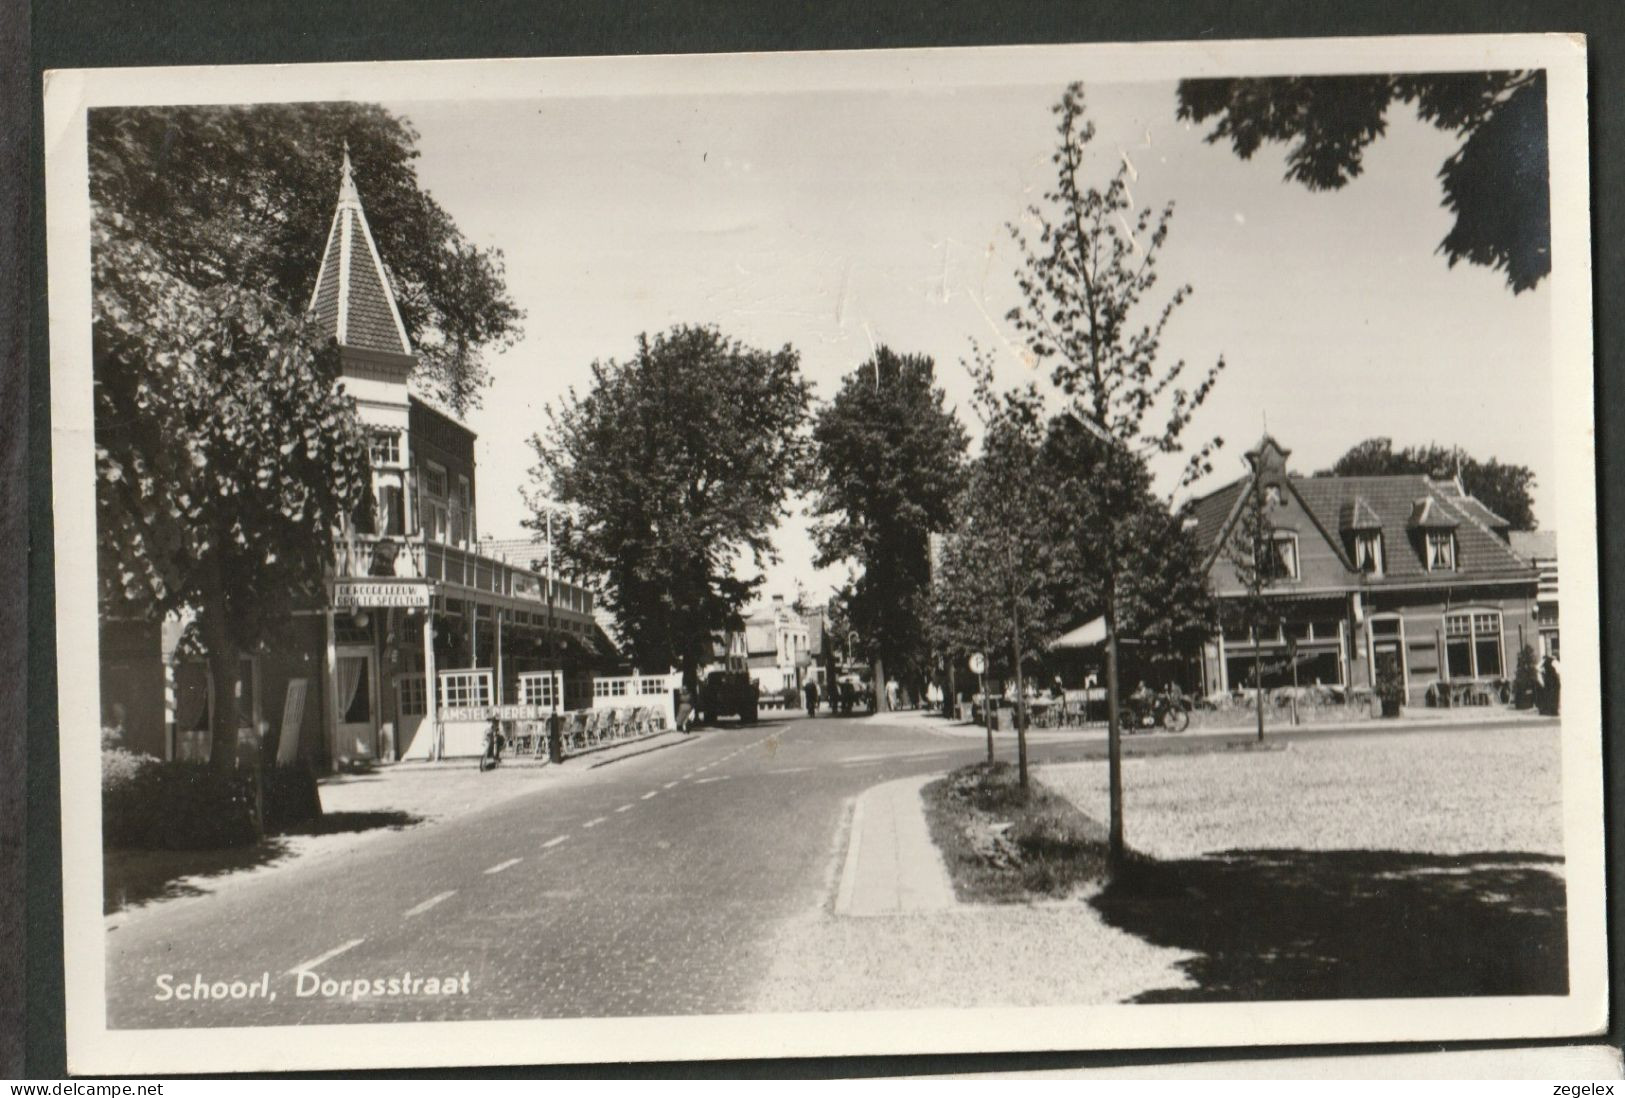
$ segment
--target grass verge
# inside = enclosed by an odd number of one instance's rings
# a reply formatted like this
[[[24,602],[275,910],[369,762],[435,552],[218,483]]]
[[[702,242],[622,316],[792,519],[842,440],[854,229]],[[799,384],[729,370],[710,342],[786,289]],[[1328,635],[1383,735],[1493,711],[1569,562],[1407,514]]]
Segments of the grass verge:
[[[1078,887],[1104,879],[1106,866],[1106,831],[1062,797],[1033,780],[1022,790],[1015,767],[1003,762],[963,767],[925,786],[922,792],[931,837],[942,853],[958,900],[973,902],[1010,903],[1069,897]]]

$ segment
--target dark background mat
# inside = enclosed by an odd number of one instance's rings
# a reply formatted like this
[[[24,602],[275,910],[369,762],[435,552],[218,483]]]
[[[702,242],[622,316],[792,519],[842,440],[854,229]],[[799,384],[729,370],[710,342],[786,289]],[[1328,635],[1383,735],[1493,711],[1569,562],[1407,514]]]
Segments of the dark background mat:
[[[1350,35],[1566,31],[1589,36],[1600,507],[1604,610],[1609,834],[1619,839],[1621,745],[1612,730],[1625,670],[1625,607],[1618,582],[1625,571],[1625,417],[1607,413],[1625,407],[1621,200],[1625,175],[1625,5],[1615,0],[1313,0],[1146,0],[1140,3],[828,0],[805,5],[679,0],[640,4],[585,0],[486,0],[478,4],[408,0],[278,0],[277,4],[221,0],[0,0],[0,367],[0,1077],[59,1077],[65,1072],[52,575],[49,391],[40,128],[41,74],[47,68],[192,64],[831,49]],[[1080,1067],[1375,1051],[1373,1045],[1314,1048],[830,1059],[536,1069],[543,1077],[827,1077]],[[1610,947],[1611,982],[1619,1002],[1623,961],[1616,933]],[[1623,842],[1610,843],[1610,881],[1618,882]],[[1610,925],[1625,916],[1618,888],[1610,887]],[[1616,1010],[1607,1041],[1620,1046],[1623,1030]],[[513,1075],[513,1071],[440,1073],[460,1076]]]

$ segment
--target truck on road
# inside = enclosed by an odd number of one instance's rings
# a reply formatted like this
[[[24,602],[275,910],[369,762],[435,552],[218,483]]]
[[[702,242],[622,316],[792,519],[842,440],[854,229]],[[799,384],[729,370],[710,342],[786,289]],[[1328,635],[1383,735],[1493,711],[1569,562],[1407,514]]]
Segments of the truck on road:
[[[742,724],[756,723],[759,710],[759,687],[746,672],[717,670],[709,673],[700,685],[698,707],[703,723],[712,724],[722,717],[737,717]]]

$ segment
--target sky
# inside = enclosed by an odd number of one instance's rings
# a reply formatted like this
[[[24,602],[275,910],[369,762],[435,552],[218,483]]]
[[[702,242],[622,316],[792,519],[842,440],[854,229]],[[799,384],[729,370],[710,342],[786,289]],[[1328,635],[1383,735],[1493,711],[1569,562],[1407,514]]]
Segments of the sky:
[[[509,294],[527,314],[524,340],[487,360],[493,382],[466,421],[476,432],[481,535],[520,536],[533,433],[546,430],[548,404],[589,383],[592,361],[630,356],[638,333],[707,322],[751,346],[794,346],[820,400],[880,345],[933,357],[948,402],[975,433],[965,361],[973,340],[997,352],[1000,379],[1014,386],[1033,378],[1006,314],[1017,301],[1017,253],[1006,229],[1053,184],[1054,105],[1062,88],[1048,83],[909,90],[612,96],[389,105],[420,131],[419,178],[473,242],[503,250]],[[1191,437],[1223,437],[1215,473],[1196,492],[1228,484],[1266,427],[1304,474],[1329,464],[1356,442],[1382,434],[1400,446],[1438,442],[1533,468],[1538,522],[1555,526],[1549,502],[1554,440],[1549,285],[1514,296],[1499,273],[1462,264],[1452,269],[1435,249],[1451,225],[1435,174],[1458,140],[1417,121],[1407,106],[1391,109],[1389,133],[1367,151],[1364,174],[1340,191],[1315,194],[1283,179],[1283,150],[1267,147],[1247,163],[1176,117],[1173,82],[1086,85],[1088,112],[1097,129],[1085,175],[1103,183],[1121,160],[1130,162],[1136,203],[1177,206],[1160,267],[1163,291],[1188,281],[1195,292],[1169,326],[1163,354],[1190,361],[1192,375],[1222,355],[1227,368],[1191,427]],[[798,504],[774,537],[782,559],[769,566],[762,596],[804,589],[820,601],[846,575],[842,567],[814,571],[804,508]],[[1161,469],[1168,492],[1176,469]]]

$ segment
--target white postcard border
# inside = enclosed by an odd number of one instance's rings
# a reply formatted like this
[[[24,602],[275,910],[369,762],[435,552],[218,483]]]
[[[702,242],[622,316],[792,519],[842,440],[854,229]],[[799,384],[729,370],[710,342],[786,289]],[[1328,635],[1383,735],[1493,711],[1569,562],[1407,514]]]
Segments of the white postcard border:
[[[1558,431],[1556,500],[1563,578],[1564,669],[1563,774],[1570,983],[1568,997],[1377,1000],[553,1020],[113,1031],[106,1026],[98,741],[93,735],[61,736],[65,964],[69,1063],[74,1073],[119,1074],[1001,1051],[1540,1038],[1602,1032],[1607,1016],[1599,643],[1585,49],[1579,36],[1524,35],[1179,43],[815,53],[83,70],[48,72],[45,105],[59,720],[65,730],[99,728],[86,110],[99,105],[358,99],[390,101],[892,88],[1053,81],[1128,82],[1199,76],[1546,67],[1548,75],[1552,233],[1553,380],[1556,409],[1572,428]]]

